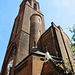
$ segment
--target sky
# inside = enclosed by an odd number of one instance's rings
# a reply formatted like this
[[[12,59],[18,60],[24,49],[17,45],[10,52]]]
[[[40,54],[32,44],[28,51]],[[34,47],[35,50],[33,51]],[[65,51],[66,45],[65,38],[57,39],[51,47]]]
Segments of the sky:
[[[41,11],[44,15],[45,24],[45,28],[47,29],[51,26],[51,22],[54,22],[56,26],[60,25],[63,30],[68,36],[69,36],[70,40],[72,35],[67,28],[70,27],[72,27],[75,23],[75,0],[36,0],[38,1],[40,5],[40,9]],[[15,19],[18,13],[19,9],[19,5],[21,4],[22,0],[0,0],[0,72],[1,70],[1,69],[5,55],[6,51],[10,36],[11,32],[14,22]]]

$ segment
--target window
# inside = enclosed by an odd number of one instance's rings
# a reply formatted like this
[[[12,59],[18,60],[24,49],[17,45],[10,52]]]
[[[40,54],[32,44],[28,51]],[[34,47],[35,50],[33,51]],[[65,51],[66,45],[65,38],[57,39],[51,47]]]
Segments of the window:
[[[16,49],[14,49],[12,55],[11,56],[13,57],[15,53]]]
[[[37,6],[38,5],[34,4],[34,10],[37,10]]]
[[[36,46],[36,42],[34,42],[34,49]]]
[[[36,41],[35,43],[34,41],[32,49],[33,48],[37,48]]]
[[[41,30],[38,30],[38,34],[40,37],[41,33]]]

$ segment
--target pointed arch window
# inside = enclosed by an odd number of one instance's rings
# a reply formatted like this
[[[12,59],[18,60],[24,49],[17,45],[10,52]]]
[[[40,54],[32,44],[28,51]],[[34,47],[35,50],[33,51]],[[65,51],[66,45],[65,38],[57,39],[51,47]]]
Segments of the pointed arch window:
[[[34,10],[37,10],[37,6],[34,2]]]

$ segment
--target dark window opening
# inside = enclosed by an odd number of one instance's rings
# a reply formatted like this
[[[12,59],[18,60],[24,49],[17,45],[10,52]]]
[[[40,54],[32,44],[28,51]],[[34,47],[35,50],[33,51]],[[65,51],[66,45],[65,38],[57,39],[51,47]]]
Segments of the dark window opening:
[[[38,5],[34,4],[34,10],[37,10],[37,6]]]
[[[12,54],[11,56],[12,58],[15,54],[16,49],[14,49]]]
[[[36,46],[36,42],[34,42],[34,49]]]

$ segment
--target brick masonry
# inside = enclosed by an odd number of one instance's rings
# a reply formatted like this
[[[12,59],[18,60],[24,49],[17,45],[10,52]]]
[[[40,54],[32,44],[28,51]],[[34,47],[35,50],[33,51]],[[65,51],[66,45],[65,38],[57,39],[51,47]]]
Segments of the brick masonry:
[[[11,60],[14,60],[13,65],[11,69],[10,75],[40,75],[42,73],[42,75],[49,75],[50,73],[58,75],[62,75],[58,73],[58,72],[54,67],[50,61],[50,67],[49,66],[49,65],[47,62],[44,68],[43,73],[42,71],[44,62],[44,60],[40,60],[42,59],[40,58],[45,59],[45,57],[41,56],[41,53],[40,56],[38,54],[34,55],[31,54],[37,51],[41,51],[45,53],[48,51],[50,54],[51,55],[57,57],[57,56],[63,59],[66,67],[67,65],[68,67],[68,68],[72,70],[74,73],[75,71],[75,64],[73,58],[70,57],[73,57],[72,54],[71,50],[69,46],[68,41],[71,45],[71,42],[68,37],[63,31],[60,27],[61,26],[57,27],[52,21],[52,24],[50,28],[48,28],[45,32],[44,16],[40,11],[39,7],[39,3],[37,1],[33,0],[23,0],[23,2],[21,3],[18,15],[15,20],[12,31],[9,42],[6,53],[3,64],[1,72],[1,75],[7,75],[7,69],[8,65]],[[34,42],[35,40],[37,48],[36,46],[33,51]],[[34,5],[32,4],[36,4],[37,8],[37,10],[34,9]],[[68,66],[68,60],[70,63]],[[60,67],[62,68],[61,64]],[[14,51],[15,48],[15,53]],[[12,56],[13,53],[13,58]],[[51,68],[52,69],[48,69],[50,68]]]

